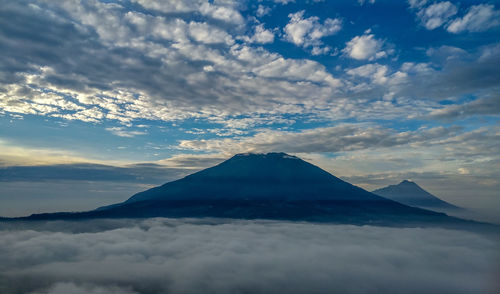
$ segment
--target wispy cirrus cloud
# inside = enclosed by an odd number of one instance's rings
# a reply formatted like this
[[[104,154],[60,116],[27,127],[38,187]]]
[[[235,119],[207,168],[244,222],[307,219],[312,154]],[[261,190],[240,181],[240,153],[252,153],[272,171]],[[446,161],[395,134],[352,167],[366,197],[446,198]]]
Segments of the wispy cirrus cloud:
[[[140,135],[146,135],[147,133],[146,131],[134,130],[129,130],[123,127],[108,127],[110,128],[106,128],[106,130],[117,136],[131,138]]]

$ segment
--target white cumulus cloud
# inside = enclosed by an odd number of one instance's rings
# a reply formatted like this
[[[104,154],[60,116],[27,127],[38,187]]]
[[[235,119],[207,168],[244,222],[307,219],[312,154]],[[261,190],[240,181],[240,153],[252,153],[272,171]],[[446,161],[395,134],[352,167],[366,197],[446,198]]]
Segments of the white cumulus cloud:
[[[333,35],[342,29],[342,22],[340,18],[331,19],[333,18],[328,18],[321,24],[318,17],[312,16],[308,18],[304,18],[305,11],[303,10],[298,12],[289,14],[290,22],[284,27],[285,35],[285,39],[288,41],[304,48],[312,48],[312,53],[315,54],[328,53],[331,49],[327,46],[323,46],[323,42],[320,40],[324,37]]]
[[[384,40],[376,39],[374,34],[370,34],[370,29],[365,34],[355,37],[345,44],[347,45],[343,50],[344,54],[354,59],[361,60],[373,60],[385,57],[392,54],[393,50],[383,50]]]
[[[461,18],[458,18],[454,20],[448,25],[447,30],[452,33],[459,33],[464,31],[477,32],[488,30],[490,28],[500,25],[500,11],[494,9],[494,6],[489,4],[481,4],[470,7],[466,15]]]
[[[271,8],[266,6],[260,5],[259,5],[257,9],[256,14],[259,17],[261,17],[266,15],[270,13],[271,12]]]
[[[408,2],[410,6],[410,8],[419,8],[424,6],[427,2],[427,0],[408,0]]]
[[[451,17],[457,13],[457,7],[447,0],[446,2],[441,2],[435,3],[431,5],[426,8],[419,11],[417,15],[420,19],[422,23],[427,29],[431,30],[435,29],[439,27],[448,21]]]
[[[275,38],[273,31],[269,30],[264,27],[264,24],[260,24],[254,27],[254,32],[253,36],[249,37],[247,36],[243,37],[243,41],[244,40],[251,43],[258,43],[263,44],[270,43],[274,42],[274,36]]]
[[[224,31],[217,28],[211,26],[206,23],[191,22],[189,25],[189,32],[192,38],[199,42],[206,43],[206,44],[223,43],[230,45],[234,43],[233,38],[229,34]]]

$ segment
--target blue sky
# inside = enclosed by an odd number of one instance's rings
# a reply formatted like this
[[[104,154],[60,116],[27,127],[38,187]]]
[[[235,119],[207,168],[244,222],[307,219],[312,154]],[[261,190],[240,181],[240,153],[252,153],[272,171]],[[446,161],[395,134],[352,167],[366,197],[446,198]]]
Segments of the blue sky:
[[[342,178],[370,190],[410,178],[445,200],[493,215],[499,212],[491,207],[500,207],[499,155],[500,131],[498,125],[500,110],[500,13],[498,1],[302,1],[210,1],[200,0],[178,1],[1,1],[0,21],[0,147],[2,216],[49,210],[55,202],[64,209],[84,209],[125,199],[133,193],[219,162],[236,153],[280,151],[295,154],[316,164]],[[101,180],[86,176],[105,169]],[[40,172],[45,176],[33,177],[33,172]]]

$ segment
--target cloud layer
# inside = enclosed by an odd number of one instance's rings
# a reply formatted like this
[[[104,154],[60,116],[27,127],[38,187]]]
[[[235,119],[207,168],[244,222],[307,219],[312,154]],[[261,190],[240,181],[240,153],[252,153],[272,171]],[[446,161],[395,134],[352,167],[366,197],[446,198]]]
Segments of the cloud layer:
[[[462,95],[486,89],[477,83],[489,75],[489,66],[497,66],[498,48],[491,44],[481,50],[492,52],[481,60],[470,58],[463,61],[404,63],[402,67],[385,65],[385,75],[396,74],[388,83],[367,83],[362,77],[349,74],[350,66],[334,74],[334,69],[306,56],[291,58],[258,45],[274,43],[276,33],[264,23],[246,21],[241,14],[242,7],[231,1],[191,1],[181,4],[172,2],[162,5],[154,1],[137,1],[136,6],[129,7],[123,4],[73,0],[69,2],[37,1],[6,2],[2,7],[1,31],[2,50],[9,58],[2,60],[0,75],[0,108],[9,113],[30,114],[96,123],[110,120],[128,126],[141,119],[169,122],[200,118],[222,121],[239,116],[269,115],[279,119],[286,115],[319,113],[321,109],[343,106],[370,109],[361,99],[365,97],[376,100],[382,97],[423,100]],[[344,22],[341,17],[320,19],[316,16],[308,16],[305,10],[289,14],[289,21],[277,30],[283,32],[283,40],[304,48],[315,54],[345,52],[342,56],[359,61],[381,60],[395,54],[394,45],[367,29],[363,34],[352,36],[345,43],[325,42],[325,38],[340,33]],[[448,29],[455,31],[477,31],[495,26],[498,13],[492,5],[472,6],[462,18],[453,20]],[[440,2],[421,8],[417,13],[428,27],[441,26],[453,14],[449,12],[454,5],[449,2]],[[112,126],[108,130],[118,136],[141,136],[145,131],[128,131],[122,127]],[[463,72],[466,83],[457,82],[456,75]],[[498,86],[494,72],[489,83]],[[467,74],[471,67],[475,68],[474,74]],[[383,113],[384,118],[390,117],[390,113]],[[378,66],[370,63],[359,66]]]
[[[68,223],[64,222],[44,223],[37,225],[18,226],[2,224],[2,232],[0,259],[0,290],[4,293],[96,293],[329,293],[333,292],[352,293],[426,293],[430,292],[449,293],[494,293],[494,279],[499,269],[497,243],[489,237],[468,232],[438,229],[364,227],[263,221],[228,221],[151,219],[142,221],[108,220]]]
[[[223,117],[244,113],[277,111],[282,114],[290,111],[287,107],[281,110],[276,105],[297,104],[306,97],[306,93],[323,93],[312,98],[323,100],[341,83],[319,63],[306,59],[290,59],[251,44],[256,43],[272,43],[275,35],[262,24],[253,26],[252,35],[245,35],[241,26],[244,22],[236,4],[231,1],[218,2],[196,1],[180,4],[169,2],[165,5],[152,1],[137,1],[141,9],[131,10],[125,4],[75,0],[68,2],[43,1],[35,3],[28,1],[2,4],[1,38],[10,42],[2,42],[2,50],[11,57],[2,61],[0,108],[11,113],[33,114],[89,122],[116,121],[126,125],[138,119],[173,121],[195,118]],[[327,20],[320,26],[316,20],[307,19],[313,25],[301,38],[309,45],[320,44],[320,39],[341,29],[339,20]],[[109,130],[120,136],[140,135],[114,128]]]
[[[23,197],[31,206],[29,213],[47,209],[49,201],[60,203],[63,195],[76,195],[75,186],[85,198],[101,201],[72,206],[70,210],[95,207],[118,197],[125,198],[151,184],[159,184],[192,170],[207,167],[237,152],[254,151],[282,151],[298,153],[338,176],[358,179],[354,184],[366,184],[375,176],[379,183],[408,175],[436,175],[446,177],[439,185],[447,188],[443,195],[452,198],[467,191],[470,205],[475,205],[478,193],[498,203],[499,136],[498,129],[500,81],[499,11],[497,3],[415,0],[397,4],[390,1],[270,1],[200,0],[178,1],[144,0],[103,1],[97,0],[0,0],[0,135],[0,180],[1,214],[18,210]],[[150,162],[149,168],[128,166],[139,162]],[[176,161],[183,154],[194,160]],[[102,191],[114,191],[106,198]]]

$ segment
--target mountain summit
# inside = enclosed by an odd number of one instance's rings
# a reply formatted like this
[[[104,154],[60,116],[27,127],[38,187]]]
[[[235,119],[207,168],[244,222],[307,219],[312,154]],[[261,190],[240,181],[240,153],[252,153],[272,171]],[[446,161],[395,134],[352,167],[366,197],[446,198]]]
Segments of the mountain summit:
[[[215,166],[134,195],[124,202],[85,212],[44,214],[33,215],[23,219],[48,219],[156,217],[213,217],[251,219],[273,219],[323,221],[356,224],[395,224],[442,221],[453,219],[443,214],[408,206],[376,195],[342,180],[316,166],[296,157],[283,153],[249,154],[237,155]]]
[[[460,208],[444,201],[433,195],[422,188],[414,182],[407,180],[403,180],[402,182],[396,185],[392,185],[379,189],[373,191],[374,194],[396,201],[406,205],[428,209],[439,210],[437,211],[452,210],[456,210]]]

